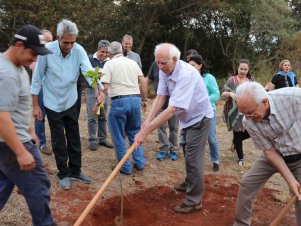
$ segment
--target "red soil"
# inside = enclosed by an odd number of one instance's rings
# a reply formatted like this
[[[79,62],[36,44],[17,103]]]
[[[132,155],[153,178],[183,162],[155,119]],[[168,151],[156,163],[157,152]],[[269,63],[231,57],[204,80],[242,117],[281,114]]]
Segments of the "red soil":
[[[103,199],[96,204],[84,221],[83,226],[109,226],[113,225],[142,226],[148,225],[161,226],[167,225],[180,226],[195,226],[199,225],[208,226],[229,226],[233,224],[233,218],[235,209],[238,186],[237,183],[238,179],[234,177],[223,176],[219,175],[206,175],[206,190],[203,202],[203,210],[185,215],[173,213],[173,207],[182,202],[185,194],[177,192],[170,187],[166,187],[162,186],[149,188],[123,197],[123,224],[121,224],[121,219],[120,215],[121,209],[121,199],[120,195],[115,196],[107,199]],[[67,192],[63,191],[56,195],[54,202],[60,200],[60,202],[67,202],[64,210],[55,210],[54,215],[58,222],[62,221],[73,224],[94,195],[84,186],[77,185],[76,189],[73,189]],[[252,226],[261,226],[268,225],[273,220],[284,204],[275,199],[273,195],[276,191],[268,189],[262,189],[258,195],[254,205],[254,209],[252,217]],[[291,226],[295,225],[295,218],[292,210],[283,220],[282,225]],[[80,200],[85,200],[87,204],[83,204]],[[142,187],[138,180],[136,185]]]

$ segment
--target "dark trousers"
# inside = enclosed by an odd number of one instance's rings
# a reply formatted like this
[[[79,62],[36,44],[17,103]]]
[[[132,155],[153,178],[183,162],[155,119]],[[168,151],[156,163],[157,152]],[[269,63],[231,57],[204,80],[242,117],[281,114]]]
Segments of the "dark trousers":
[[[245,131],[241,132],[243,131],[237,131],[239,132],[233,131],[233,141],[237,154],[239,160],[243,160],[244,159],[243,148],[243,140],[250,138],[250,136],[246,130]]]
[[[76,103],[77,107],[78,117],[80,116],[81,104],[82,100],[81,102],[82,92],[82,87],[80,82],[80,78],[77,84],[77,90],[78,98]]]
[[[15,184],[17,185],[24,197],[26,201],[30,211],[32,217],[32,221],[34,226],[45,226],[54,225],[54,221],[49,207],[50,198],[49,194],[50,182],[46,173],[43,165],[42,160],[40,153],[37,149],[36,145],[31,141],[24,143],[24,145],[27,150],[35,159],[36,167],[33,171],[21,171],[15,155],[11,149],[5,144],[7,143],[0,142],[0,206],[0,210],[4,207],[13,190]]]
[[[65,111],[61,112],[56,112],[46,108],[46,111],[48,119],[51,134],[52,148],[55,156],[57,167],[59,171],[57,175],[61,179],[73,175],[78,175],[81,171],[81,145],[79,131],[78,116],[77,101],[73,106]]]

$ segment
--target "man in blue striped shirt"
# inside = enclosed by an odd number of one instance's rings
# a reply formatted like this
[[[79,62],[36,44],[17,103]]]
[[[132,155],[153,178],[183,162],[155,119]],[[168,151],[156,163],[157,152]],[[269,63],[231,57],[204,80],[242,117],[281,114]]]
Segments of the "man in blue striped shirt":
[[[89,70],[93,69],[86,53],[82,46],[76,43],[76,39],[78,34],[78,30],[76,24],[69,20],[64,19],[57,25],[57,32],[58,40],[47,44],[47,48],[53,52],[50,57],[47,56],[39,57],[37,63],[32,80],[31,91],[33,98],[33,112],[35,119],[40,119],[42,116],[40,108],[38,104],[38,95],[43,81],[43,91],[45,108],[48,118],[51,135],[52,147],[55,157],[58,170],[59,184],[64,189],[70,189],[72,180],[78,180],[87,184],[91,183],[91,179],[81,172],[81,146],[78,121],[77,101],[79,97],[77,91],[77,83],[80,71],[84,74]],[[98,95],[98,90],[96,89],[94,94]],[[102,89],[101,82],[98,87]],[[92,81],[88,81],[90,85]]]
[[[183,131],[183,148],[185,153],[186,173],[186,193],[185,200],[182,204],[175,207],[174,210],[177,213],[188,213],[202,209],[202,202],[204,191],[204,170],[205,148],[212,119],[214,115],[209,99],[204,82],[200,79],[199,72],[193,67],[180,59],[180,52],[177,47],[172,44],[166,43],[156,45],[155,52],[155,60],[160,70],[159,75],[159,83],[156,97],[149,114],[142,126],[140,131],[135,137],[135,148],[139,147],[140,144],[144,143],[148,134],[174,115],[178,118],[180,127]],[[156,117],[157,113],[161,110],[167,96],[170,96],[168,107]]]

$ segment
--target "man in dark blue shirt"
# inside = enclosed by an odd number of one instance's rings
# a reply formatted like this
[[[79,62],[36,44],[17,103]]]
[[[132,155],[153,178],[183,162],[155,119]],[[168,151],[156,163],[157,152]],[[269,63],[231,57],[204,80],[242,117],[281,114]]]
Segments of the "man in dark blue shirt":
[[[87,83],[85,92],[86,98],[86,108],[88,117],[87,126],[88,124],[89,144],[89,149],[96,152],[98,144],[105,147],[109,148],[113,148],[113,145],[107,141],[107,120],[106,115],[108,107],[108,94],[105,98],[104,110],[100,111],[100,115],[95,114],[92,110],[96,103],[97,102],[94,89]],[[108,47],[110,42],[106,40],[100,40],[98,44],[98,49],[93,55],[89,55],[89,59],[91,63],[94,68],[98,66],[103,69],[104,64],[109,60],[108,55]]]

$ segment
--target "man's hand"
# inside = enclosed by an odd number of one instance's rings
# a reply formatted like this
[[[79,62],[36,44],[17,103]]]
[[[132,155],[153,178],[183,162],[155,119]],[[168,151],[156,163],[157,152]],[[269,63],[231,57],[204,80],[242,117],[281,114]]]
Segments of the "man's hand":
[[[291,193],[294,195],[296,195],[297,198],[300,202],[301,198],[301,187],[298,181],[296,180],[294,180],[294,183],[289,184],[290,192]]]
[[[31,171],[35,169],[35,161],[32,155],[26,150],[27,151],[22,152],[22,154],[18,155],[17,156],[17,160],[19,164],[21,171]]]
[[[147,135],[145,132],[142,131],[144,130],[140,130],[135,136],[134,141],[135,150],[136,149],[142,144],[145,142]]]
[[[103,104],[105,100],[105,94],[103,92],[99,92],[95,91],[95,95],[97,99],[98,104]]]
[[[32,111],[34,119],[40,121],[42,120],[42,112],[39,106],[33,106],[33,113]]]

